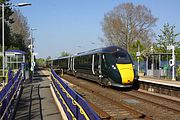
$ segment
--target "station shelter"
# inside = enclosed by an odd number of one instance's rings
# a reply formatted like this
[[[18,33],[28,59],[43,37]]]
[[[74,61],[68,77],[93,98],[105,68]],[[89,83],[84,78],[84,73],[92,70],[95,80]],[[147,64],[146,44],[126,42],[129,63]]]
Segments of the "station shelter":
[[[5,68],[7,69],[12,68],[10,69],[16,70],[20,68],[21,67],[23,66],[21,65],[25,65],[25,56],[26,52],[19,50],[8,50],[6,51],[5,52]]]
[[[8,74],[7,74],[9,69],[11,69],[15,74],[19,68],[22,68],[22,74],[24,78],[25,76],[25,69],[24,69],[26,64],[24,63],[26,62],[25,59],[26,52],[19,50],[7,50],[5,51],[4,60],[5,74],[6,78]],[[3,65],[2,60],[2,55],[3,55],[1,51],[0,53],[0,58],[1,56],[0,62],[0,66],[1,66],[0,70],[0,80],[2,83],[2,79],[1,78],[3,77],[2,74],[3,74],[2,67],[3,66],[2,63]]]
[[[169,65],[169,60],[171,59],[172,55],[172,53],[151,53],[150,55],[146,57],[146,75],[148,76],[161,78],[159,77],[170,77],[170,73],[171,67]]]

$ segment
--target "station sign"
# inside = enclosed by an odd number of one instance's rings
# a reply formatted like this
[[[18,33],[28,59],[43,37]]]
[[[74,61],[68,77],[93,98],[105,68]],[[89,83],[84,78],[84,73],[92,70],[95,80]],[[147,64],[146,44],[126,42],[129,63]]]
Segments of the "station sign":
[[[140,57],[140,52],[136,52],[136,57]]]
[[[167,50],[169,50],[174,49],[174,46],[173,45],[169,45],[168,47],[167,45]]]
[[[171,67],[175,65],[175,61],[172,59],[170,59],[169,62],[169,64]]]

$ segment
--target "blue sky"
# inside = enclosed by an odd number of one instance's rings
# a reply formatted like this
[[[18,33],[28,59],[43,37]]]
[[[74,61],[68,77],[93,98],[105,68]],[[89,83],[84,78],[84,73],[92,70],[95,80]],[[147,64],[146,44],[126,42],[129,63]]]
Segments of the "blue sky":
[[[84,51],[105,46],[101,42],[99,38],[103,38],[103,33],[101,29],[101,23],[103,20],[104,14],[111,10],[116,6],[123,3],[130,2],[137,4],[143,4],[150,9],[153,15],[158,18],[158,20],[155,27],[153,28],[156,34],[160,33],[160,29],[162,29],[163,25],[168,22],[171,25],[175,25],[176,33],[180,31],[180,14],[179,16],[180,9],[179,4],[180,6],[180,1],[176,0],[170,1],[172,0],[132,0],[10,0],[14,3],[27,2],[32,4],[32,6],[18,8],[27,19],[29,24],[30,28],[36,28],[37,30],[32,32],[35,39],[35,50],[38,54],[38,58],[42,57],[43,58],[47,58],[47,56],[51,56],[53,58],[60,55],[61,51],[66,51],[73,54],[82,51]]]

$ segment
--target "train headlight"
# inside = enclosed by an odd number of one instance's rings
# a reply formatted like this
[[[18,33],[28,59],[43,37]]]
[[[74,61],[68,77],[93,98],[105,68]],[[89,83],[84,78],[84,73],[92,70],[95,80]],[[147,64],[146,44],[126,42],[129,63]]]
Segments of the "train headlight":
[[[112,65],[112,67],[115,71],[116,70],[116,66]]]
[[[133,69],[135,69],[135,65],[133,65]]]

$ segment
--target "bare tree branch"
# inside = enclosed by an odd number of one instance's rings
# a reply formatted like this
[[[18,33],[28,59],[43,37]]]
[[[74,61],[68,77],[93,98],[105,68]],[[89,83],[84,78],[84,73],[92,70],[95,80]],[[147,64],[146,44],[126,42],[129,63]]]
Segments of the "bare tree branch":
[[[104,16],[104,20],[102,23],[102,29],[106,38],[106,41],[113,44],[128,49],[126,50],[130,50],[132,44],[138,40],[140,40],[143,44],[148,42],[142,42],[148,40],[147,41],[151,40],[152,28],[157,20],[157,18],[153,17],[150,10],[143,5],[134,5],[131,3],[124,3],[126,4],[121,4],[116,7],[111,11],[105,14]]]

